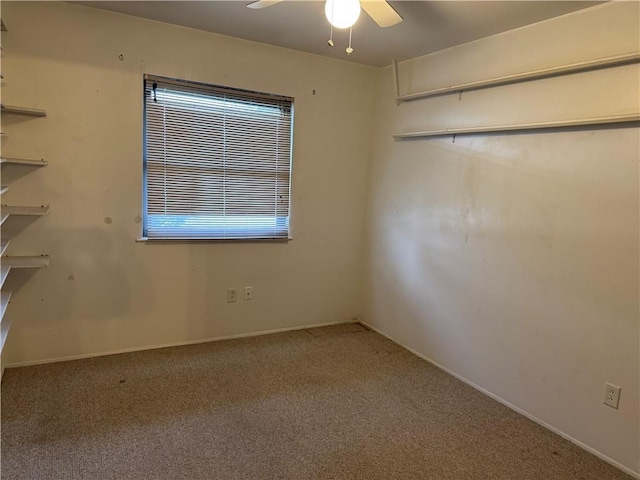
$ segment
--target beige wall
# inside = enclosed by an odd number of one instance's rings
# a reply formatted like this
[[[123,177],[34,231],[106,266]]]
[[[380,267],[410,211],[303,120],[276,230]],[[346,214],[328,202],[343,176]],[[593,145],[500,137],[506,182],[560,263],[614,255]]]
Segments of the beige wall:
[[[361,314],[365,321],[459,376],[631,471],[638,471],[639,285],[638,128],[620,128],[463,137],[394,143],[391,134],[417,129],[586,117],[638,111],[638,68],[630,66],[502,87],[396,105],[390,69],[377,70],[310,55],[67,4],[5,2],[2,13],[10,31],[3,36],[3,101],[48,109],[46,119],[4,121],[3,155],[47,158],[50,166],[36,171],[2,169],[13,185],[6,201],[18,204],[52,204],[49,217],[11,226],[16,235],[9,254],[49,253],[52,266],[34,273],[12,273],[8,285],[18,290],[8,314],[15,320],[4,359],[9,363],[31,362],[346,320]],[[141,174],[141,79],[144,72],[289,95],[296,99],[292,219],[293,241],[287,244],[141,244],[134,241],[140,234]],[[638,3],[609,4],[439,52],[399,65],[402,93],[638,50]],[[619,411],[601,405],[605,380],[623,386]],[[225,304],[226,287],[254,286],[254,301]]]
[[[335,60],[69,4],[6,2],[2,12],[9,31],[3,35],[3,102],[47,109],[46,119],[5,118],[3,155],[48,159],[50,165],[36,171],[3,167],[4,179],[12,182],[6,201],[13,204],[52,204],[49,217],[11,227],[12,231],[25,227],[10,244],[9,254],[49,253],[51,267],[33,273],[12,272],[7,285],[17,290],[8,313],[15,320],[6,348],[5,363],[17,363],[115,351],[300,326],[347,321],[358,315],[365,201],[375,69]],[[144,72],[274,93],[295,97],[295,120],[292,191],[292,239],[290,243],[160,244],[135,243],[142,226],[134,220],[141,215],[142,125],[142,76]],[[252,286],[254,301],[226,304],[226,288]]]
[[[628,469],[639,472],[639,146],[638,127],[489,135],[394,142],[391,134],[436,128],[568,119],[638,112],[638,64],[465,93],[420,100],[395,106],[391,69],[384,71],[379,85],[369,202],[364,281],[363,320],[468,381]],[[638,50],[638,2],[607,4],[399,64],[400,93],[411,93],[437,87],[631,52]],[[623,387],[619,411],[602,404],[605,380]]]

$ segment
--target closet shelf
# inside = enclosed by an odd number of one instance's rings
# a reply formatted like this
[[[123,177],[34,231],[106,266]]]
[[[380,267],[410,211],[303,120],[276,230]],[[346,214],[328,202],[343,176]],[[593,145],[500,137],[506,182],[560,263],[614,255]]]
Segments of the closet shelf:
[[[49,266],[49,257],[45,255],[21,256],[5,256],[10,240],[0,241],[0,286],[2,288],[12,269],[19,268],[40,268]],[[28,206],[0,205],[0,226],[12,215],[25,216],[38,216],[47,215],[49,211],[49,206]],[[4,318],[7,307],[11,298],[11,292],[1,292],[0,327],[0,351],[2,351],[9,333],[11,323],[8,318]],[[7,114],[31,117],[46,117],[46,110],[29,107],[6,105],[0,102],[0,112],[3,117]],[[4,168],[4,165],[19,165],[31,167],[40,167],[48,164],[44,159],[35,159],[0,157],[0,163]],[[8,30],[0,17],[0,28],[3,32]],[[0,190],[3,194],[9,187],[1,186]],[[0,71],[0,78],[4,78],[3,73]],[[4,135],[4,132],[0,131],[0,135]]]
[[[9,266],[4,265],[0,266],[0,288],[3,286],[6,279],[11,269],[11,267]]]
[[[567,120],[518,124],[466,127],[442,129],[423,131],[394,134],[393,138],[399,140],[417,138],[438,137],[442,136],[489,133],[507,132],[516,131],[529,131],[555,129],[567,128],[585,126],[594,126],[621,123],[631,123],[640,121],[640,113],[620,115],[577,120]]]
[[[5,320],[1,322],[0,331],[0,352],[1,352],[3,348],[6,341],[11,323],[9,320],[5,319]]]
[[[47,161],[43,159],[30,159],[16,158],[0,157],[0,164],[15,165],[19,165],[34,166],[38,167],[47,165]]]
[[[10,300],[13,293],[9,292],[1,292],[0,299],[0,321],[3,319]]]
[[[0,104],[0,110],[2,113],[6,113],[38,117],[42,117],[46,116],[46,111],[41,109],[37,109],[28,107],[12,106]]]
[[[45,255],[38,255],[36,256],[4,256],[0,258],[3,267],[18,268],[41,268],[49,266],[49,256]]]
[[[11,323],[9,320],[4,318],[9,302],[11,298],[12,294],[11,292],[2,292],[0,295],[0,353],[3,348],[6,341]]]
[[[42,216],[47,215],[49,211],[49,205],[37,207],[29,206],[18,206],[2,205],[1,207],[3,216],[6,214],[10,215],[33,216]]]
[[[640,52],[634,52],[625,54],[618,55],[560,66],[530,71],[483,80],[458,84],[435,89],[422,92],[397,96],[397,102],[405,102],[424,98],[497,86],[526,81],[536,80],[561,75],[565,75],[603,68],[619,66],[627,64],[635,63],[640,61]]]

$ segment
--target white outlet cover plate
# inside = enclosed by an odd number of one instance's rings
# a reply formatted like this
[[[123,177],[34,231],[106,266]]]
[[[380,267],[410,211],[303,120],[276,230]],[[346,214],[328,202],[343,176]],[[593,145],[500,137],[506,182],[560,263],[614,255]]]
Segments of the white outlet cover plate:
[[[621,387],[609,383],[605,383],[605,390],[603,403],[613,408],[617,409],[619,404],[620,395]]]

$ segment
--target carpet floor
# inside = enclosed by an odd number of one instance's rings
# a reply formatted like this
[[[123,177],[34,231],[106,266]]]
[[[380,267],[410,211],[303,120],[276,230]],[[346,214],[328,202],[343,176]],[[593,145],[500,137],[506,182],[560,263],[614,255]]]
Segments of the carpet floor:
[[[351,324],[43,365],[6,370],[2,384],[1,476],[2,480],[81,480],[336,479],[382,479],[473,480],[477,479],[612,480],[632,478],[608,464],[482,394],[379,335],[356,324]]]

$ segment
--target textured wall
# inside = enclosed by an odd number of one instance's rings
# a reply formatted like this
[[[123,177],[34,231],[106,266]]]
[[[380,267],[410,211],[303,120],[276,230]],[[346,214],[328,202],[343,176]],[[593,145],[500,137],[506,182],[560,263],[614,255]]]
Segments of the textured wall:
[[[35,273],[11,272],[8,286],[17,290],[8,313],[14,321],[3,360],[8,363],[60,358],[284,328],[350,320],[359,313],[359,291],[366,188],[375,69],[288,50],[65,3],[8,3],[3,6],[3,18],[9,30],[3,37],[3,102],[47,109],[45,119],[6,119],[4,129],[9,133],[3,143],[3,155],[48,159],[50,165],[37,171],[3,169],[4,178],[15,176],[6,201],[16,204],[51,204],[51,214],[28,225],[12,225],[12,231],[23,227],[9,247],[9,254],[49,253],[51,266]],[[292,241],[288,243],[146,244],[134,242],[140,236],[142,152],[142,76],[143,72],[275,93],[295,97],[295,120],[292,191]],[[252,285],[254,301],[226,304],[226,287],[242,287]]]
[[[13,272],[7,284],[17,291],[8,314],[15,320],[3,360],[16,363],[92,354],[350,319],[357,314],[387,334],[489,392],[633,471],[638,471],[639,286],[638,128],[620,128],[464,137],[394,143],[391,133],[430,128],[575,118],[638,111],[638,66],[629,66],[478,91],[395,106],[390,69],[378,70],[281,49],[67,4],[5,2],[2,13],[10,31],[3,36],[3,101],[48,109],[45,120],[6,119],[3,155],[47,158],[50,166],[36,171],[3,169],[3,181],[12,180],[7,202],[53,206],[48,217],[11,226],[16,235],[9,254],[50,253],[51,268],[33,273]],[[292,220],[293,241],[287,244],[138,244],[141,195],[141,77],[145,72],[295,96],[296,102]],[[608,4],[440,52],[399,65],[402,93],[638,50],[638,2]],[[605,380],[623,386],[619,411],[601,404]],[[254,301],[225,304],[226,287],[254,286]],[[367,205],[367,236],[362,234]]]
[[[639,133],[637,127],[487,135],[394,142],[391,134],[439,128],[569,119],[638,112],[638,64],[482,90],[395,105],[391,69],[382,74],[378,98],[366,241],[363,318],[381,331],[471,382],[631,470],[638,472],[639,436]],[[400,93],[411,93],[448,85],[638,51],[638,2],[622,2],[588,9],[399,64]],[[602,404],[605,380],[623,387],[619,411]]]

